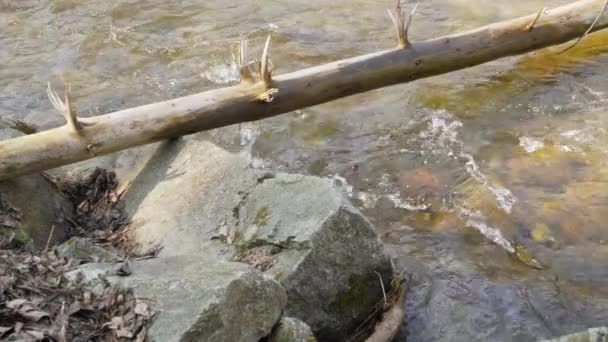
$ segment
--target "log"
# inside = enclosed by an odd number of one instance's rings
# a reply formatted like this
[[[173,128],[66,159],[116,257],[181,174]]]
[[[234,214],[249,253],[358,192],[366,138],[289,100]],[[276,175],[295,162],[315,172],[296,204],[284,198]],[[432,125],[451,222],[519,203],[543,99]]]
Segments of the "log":
[[[504,57],[520,54],[563,43],[608,26],[608,17],[604,12],[607,0],[580,0],[570,4],[515,19],[489,25],[460,34],[411,43],[407,40],[407,31],[413,13],[406,19],[400,4],[391,16],[398,33],[398,43],[396,48],[342,60],[277,76],[271,76],[268,59],[269,39],[260,62],[246,63],[246,44],[242,44],[241,65],[241,83],[236,85],[84,119],[77,119],[67,90],[63,101],[50,89],[49,94],[55,107],[66,116],[67,125],[38,133],[0,142],[0,180],[41,171],[107,154],[132,147],[243,122],[258,120],[382,87],[408,82],[473,66]]]

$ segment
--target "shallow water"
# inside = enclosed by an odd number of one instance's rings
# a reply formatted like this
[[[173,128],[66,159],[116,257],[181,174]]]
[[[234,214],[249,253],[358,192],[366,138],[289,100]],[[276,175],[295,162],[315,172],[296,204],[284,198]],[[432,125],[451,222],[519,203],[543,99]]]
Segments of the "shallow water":
[[[399,267],[412,275],[402,339],[412,341],[531,341],[605,323],[608,316],[608,229],[608,131],[606,70],[608,33],[599,33],[586,38],[580,46],[561,55],[554,48],[412,83],[366,93],[259,122],[240,125],[208,133],[209,138],[233,150],[250,149],[258,166],[330,177],[343,184],[355,204],[373,221]],[[119,2],[71,0],[0,0],[0,119],[21,119],[42,129],[61,125],[61,118],[53,112],[44,92],[48,80],[60,87],[62,78],[71,82],[79,114],[89,116],[235,83],[238,74],[233,59],[240,36],[247,36],[254,51],[259,51],[265,35],[273,33],[271,57],[279,73],[394,46],[394,37],[385,9],[392,1],[353,0],[321,1],[268,0],[230,3],[223,1],[132,0]],[[568,1],[533,1],[431,0],[421,3],[411,29],[413,40],[438,36],[529,13]]]

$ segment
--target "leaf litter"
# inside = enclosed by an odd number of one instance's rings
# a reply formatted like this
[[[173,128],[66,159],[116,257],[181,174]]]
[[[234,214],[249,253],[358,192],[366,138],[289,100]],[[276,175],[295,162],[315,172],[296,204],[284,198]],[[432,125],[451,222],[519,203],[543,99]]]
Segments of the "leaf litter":
[[[0,250],[0,340],[14,338],[36,341],[145,341],[148,327],[156,314],[147,303],[135,297],[131,290],[112,286],[105,280],[103,291],[91,291],[79,281],[69,281],[64,275],[77,266],[72,259],[58,257],[54,250],[44,253],[36,254],[11,250]]]
[[[16,248],[12,245],[0,245],[0,340],[49,341],[67,342],[92,341],[147,341],[147,331],[157,313],[144,301],[135,297],[132,290],[113,286],[103,277],[103,290],[94,292],[82,283],[82,278],[70,281],[64,275],[85,261],[58,256],[55,247],[38,252],[25,248]],[[131,273],[129,261],[156,257],[161,249],[157,246],[139,253],[139,246],[129,239],[128,219],[116,206],[129,185],[119,185],[114,173],[98,168],[77,183],[64,182],[47,175],[48,179],[67,195],[73,204],[74,215],[69,216],[62,212],[58,213],[69,237],[76,236],[90,239],[98,245],[117,249],[124,261],[116,266],[115,274],[128,277]],[[21,219],[21,213],[0,200],[0,224],[9,228]]]

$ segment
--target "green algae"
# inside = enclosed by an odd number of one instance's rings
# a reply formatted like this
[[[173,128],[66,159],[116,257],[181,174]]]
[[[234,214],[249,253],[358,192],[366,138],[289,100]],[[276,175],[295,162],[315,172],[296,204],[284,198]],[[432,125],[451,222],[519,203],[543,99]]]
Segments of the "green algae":
[[[254,223],[258,226],[262,227],[268,224],[270,216],[270,210],[268,206],[262,206],[258,211],[256,215]]]

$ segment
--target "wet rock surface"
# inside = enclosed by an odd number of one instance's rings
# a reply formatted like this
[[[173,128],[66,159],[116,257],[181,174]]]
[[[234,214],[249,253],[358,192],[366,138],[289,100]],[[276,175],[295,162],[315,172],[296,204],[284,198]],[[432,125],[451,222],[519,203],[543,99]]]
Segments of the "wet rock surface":
[[[575,283],[568,279],[560,279],[550,272],[530,269],[498,249],[495,244],[485,243],[470,247],[469,251],[462,250],[462,237],[453,233],[436,236],[425,236],[421,235],[400,241],[400,245],[388,244],[387,248],[396,258],[396,269],[407,271],[411,278],[405,307],[406,317],[399,340],[419,341],[536,341],[573,333],[594,326],[601,326],[608,318],[608,300],[604,299],[605,291],[598,287],[591,288]],[[486,254],[486,259],[478,258],[471,259],[470,255],[478,257]]]

